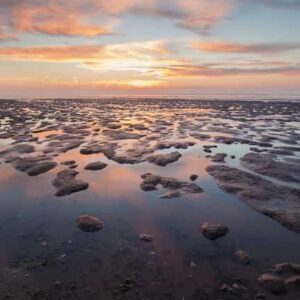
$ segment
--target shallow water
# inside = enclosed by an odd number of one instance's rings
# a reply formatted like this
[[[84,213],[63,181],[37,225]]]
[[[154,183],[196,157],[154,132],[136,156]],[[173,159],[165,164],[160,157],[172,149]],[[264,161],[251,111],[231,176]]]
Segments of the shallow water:
[[[223,152],[227,153],[225,164],[240,167],[239,158],[250,151],[250,144],[226,144],[200,140],[188,136],[188,132],[197,130],[198,120],[208,118],[207,124],[201,128],[201,133],[209,133],[211,137],[232,135],[206,129],[213,123],[221,123],[220,130],[228,124],[234,129],[241,124],[251,124],[254,128],[260,124],[267,127],[263,133],[270,131],[278,125],[270,115],[267,121],[259,117],[256,124],[253,120],[233,120],[239,117],[239,111],[230,116],[216,106],[198,108],[196,103],[178,104],[174,109],[167,103],[149,105],[145,102],[136,107],[127,104],[119,109],[110,104],[104,108],[99,104],[93,102],[83,105],[79,102],[79,108],[73,106],[72,111],[78,110],[74,118],[89,125],[88,130],[105,125],[93,123],[109,116],[122,124],[122,129],[127,127],[127,123],[135,124],[146,118],[148,127],[158,119],[171,122],[160,139],[188,139],[197,142],[195,146],[178,150],[183,155],[179,160],[164,167],[154,165],[144,161],[136,164],[120,164],[107,158],[103,153],[88,155],[79,154],[80,147],[52,157],[58,164],[54,169],[34,177],[18,171],[1,157],[0,174],[0,231],[1,235],[0,252],[0,294],[2,298],[21,299],[242,299],[240,293],[229,295],[220,290],[220,285],[238,280],[247,286],[249,299],[254,299],[257,292],[265,292],[269,300],[278,298],[263,290],[256,282],[257,277],[275,263],[288,262],[300,262],[300,235],[289,230],[276,221],[253,210],[234,196],[224,192],[218,187],[215,181],[205,170],[207,166],[213,164],[203,149],[202,145],[217,144],[219,148],[212,148],[212,154]],[[195,182],[205,190],[199,194],[185,194],[178,198],[166,199],[157,198],[165,191],[160,186],[157,191],[147,192],[140,189],[140,175],[147,172],[188,181],[191,173],[199,176]],[[51,182],[59,171],[65,168],[60,162],[75,159],[79,178],[89,183],[89,189],[63,197],[55,197],[56,191]],[[50,134],[63,134],[63,124],[73,124],[72,116],[58,121],[51,117],[55,112],[68,114],[67,107],[57,104],[48,114],[47,118],[52,124],[59,123],[59,129],[32,134],[39,142],[25,142],[36,146],[36,151],[42,151]],[[214,241],[207,240],[202,234],[200,228],[204,222],[221,223],[228,225],[230,231],[227,236]],[[76,225],[76,219],[83,214],[96,216],[104,222],[104,229],[95,233],[82,232]],[[233,255],[238,248],[252,255],[253,261],[252,265],[241,265]],[[101,171],[84,170],[86,164],[97,160],[105,162],[109,165]],[[299,133],[299,120],[282,124],[282,133],[292,132]],[[141,232],[153,236],[153,242],[146,243],[138,239]],[[0,140],[2,150],[13,142],[13,138]],[[124,149],[133,145],[136,141],[126,140],[119,143]],[[85,142],[94,139],[104,140],[100,134],[95,136],[86,136]],[[43,103],[30,108],[34,112],[43,110]],[[294,294],[285,294],[280,299],[298,299]],[[26,129],[35,128],[38,121],[31,115],[34,124],[26,125]],[[169,153],[175,149],[158,150],[154,153]],[[247,133],[259,137],[260,133],[251,129]],[[123,285],[129,280],[131,284],[130,288]],[[295,153],[294,158],[299,158],[300,152]]]

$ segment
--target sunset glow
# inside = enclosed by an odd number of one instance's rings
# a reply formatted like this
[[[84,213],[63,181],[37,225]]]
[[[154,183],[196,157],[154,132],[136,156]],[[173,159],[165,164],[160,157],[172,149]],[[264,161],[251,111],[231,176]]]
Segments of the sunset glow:
[[[234,93],[275,93],[300,93],[300,41],[299,37],[300,23],[300,2],[296,0],[263,0],[259,1],[241,0],[186,0],[106,1],[102,0],[74,1],[57,0],[51,1],[39,1],[35,0],[21,1],[1,0],[0,5],[0,93],[1,97],[14,96],[22,97],[33,96],[97,95],[108,94],[112,95],[125,94],[192,94],[229,92]]]

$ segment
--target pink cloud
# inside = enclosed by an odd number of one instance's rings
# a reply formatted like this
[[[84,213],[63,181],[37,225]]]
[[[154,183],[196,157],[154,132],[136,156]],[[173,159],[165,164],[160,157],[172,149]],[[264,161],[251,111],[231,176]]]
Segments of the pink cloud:
[[[299,43],[274,43],[268,44],[264,43],[260,44],[243,44],[237,43],[215,42],[195,42],[192,44],[192,48],[203,51],[207,52],[226,53],[253,53],[257,54],[262,53],[277,53],[290,50],[299,49],[300,45]]]

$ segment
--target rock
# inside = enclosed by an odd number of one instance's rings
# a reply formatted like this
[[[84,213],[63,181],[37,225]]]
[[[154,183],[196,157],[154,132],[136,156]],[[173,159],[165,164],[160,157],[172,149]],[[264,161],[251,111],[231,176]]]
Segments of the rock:
[[[156,186],[156,185],[143,182],[140,184],[140,188],[145,191],[152,191],[157,189]]]
[[[87,232],[94,232],[98,231],[103,228],[103,222],[101,221],[97,218],[92,216],[86,215],[81,215],[77,220],[77,224],[80,229]]]
[[[107,136],[108,136],[112,139],[118,140],[129,139],[138,139],[144,136],[143,134],[139,134],[128,132],[121,130],[114,130],[106,129],[108,130],[103,130],[102,133]]]
[[[37,156],[35,157],[18,158],[12,162],[15,168],[20,171],[24,172],[30,176],[36,176],[40,174],[44,173],[56,167],[57,163],[52,161],[44,160],[49,158],[42,156]]]
[[[64,196],[87,189],[89,185],[89,184],[81,180],[74,180],[67,182],[59,188],[55,195],[59,197]]]
[[[300,290],[300,275],[296,275],[298,276],[294,276],[290,277],[287,279],[285,281],[286,286],[290,289],[295,289]]]
[[[261,177],[238,169],[223,165],[214,165],[206,167],[206,171],[215,178],[219,187],[225,191],[233,194],[246,203],[251,207],[256,210],[278,221],[283,225],[296,232],[300,232],[300,190],[295,188],[284,186],[278,184],[262,178]]]
[[[110,123],[112,124],[107,124],[106,127],[110,129],[118,129],[122,127],[120,124],[116,124]]]
[[[78,180],[74,178],[77,176],[78,172],[72,169],[68,168],[59,172],[56,177],[53,181],[53,185],[57,188],[56,196],[63,196],[71,194],[80,191],[85,190],[88,188],[89,184],[81,180]]]
[[[93,162],[86,165],[84,169],[89,170],[100,170],[104,169],[107,165],[106,163],[99,161],[95,162]]]
[[[0,152],[0,154],[6,154],[16,152],[20,154],[24,154],[31,153],[35,152],[35,147],[33,145],[29,144],[20,144],[13,146],[6,149]]]
[[[242,250],[237,250],[235,253],[235,255],[238,259],[240,263],[245,264],[250,264],[252,260],[252,259],[248,254],[248,253]]]
[[[95,144],[91,144],[86,146],[80,150],[80,153],[84,155],[89,155],[93,154],[100,153],[103,151],[103,147],[101,145]]]
[[[28,168],[27,167],[25,172],[30,176],[35,176],[46,172],[54,168],[57,164],[56,162],[50,161],[42,161],[44,162],[40,162],[36,163],[32,166]]]
[[[147,242],[152,242],[153,240],[152,236],[147,234],[143,234],[145,233],[139,235],[140,240]]]
[[[161,141],[163,142],[158,142],[156,146],[156,149],[168,149],[172,147],[176,148],[177,149],[188,149],[188,147],[195,145],[195,142],[189,141]]]
[[[262,274],[258,279],[258,284],[262,286],[268,291],[273,294],[280,294],[285,292],[286,291],[285,282],[280,278],[276,276],[269,274]]]
[[[220,224],[216,224],[204,223],[201,228],[202,230],[203,235],[207,238],[211,240],[214,240],[221,237],[226,235],[229,231],[228,227],[226,225]]]
[[[218,153],[213,156],[212,157],[212,161],[215,162],[224,162],[224,160],[227,155],[228,154],[222,153]]]
[[[182,155],[178,152],[176,151],[168,154],[154,154],[147,157],[147,160],[151,163],[161,166],[165,166],[178,160],[181,156]]]
[[[195,194],[195,193],[199,193],[203,192],[203,189],[201,187],[194,183],[187,183],[183,182],[181,186],[181,190],[185,192]]]
[[[161,182],[161,177],[157,175],[147,174],[149,175],[144,176],[144,181],[142,181],[146,184],[148,184],[155,185],[155,186]]]
[[[193,175],[189,175],[191,176],[189,177],[191,181],[195,181],[198,177],[199,176],[195,174],[191,174]]]
[[[242,166],[247,168],[252,171],[264,175],[276,178],[285,181],[300,182],[300,167],[299,165],[286,162],[278,161],[274,160],[272,155],[264,154],[252,153],[248,153],[241,158],[241,162]]]
[[[71,166],[76,164],[76,161],[74,160],[69,160],[61,162],[61,164],[68,166]]]
[[[163,177],[149,173],[147,173],[140,176],[144,179],[140,186],[144,191],[151,191],[157,189],[157,185],[161,185],[165,188],[170,190],[174,190],[172,192],[168,192],[160,196],[161,198],[165,198],[178,197],[183,193],[200,193],[204,191],[201,187],[194,183],[190,183],[182,181],[179,180],[175,178]]]
[[[282,264],[277,264],[272,266],[272,272],[280,274],[300,274],[300,266],[299,264],[291,263],[280,263]]]

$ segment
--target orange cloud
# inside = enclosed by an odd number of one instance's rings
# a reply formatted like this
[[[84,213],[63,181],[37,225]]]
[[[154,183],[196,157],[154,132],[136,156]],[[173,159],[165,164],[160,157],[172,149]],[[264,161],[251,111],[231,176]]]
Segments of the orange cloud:
[[[207,52],[232,53],[256,53],[254,54],[260,53],[264,54],[265,53],[277,53],[285,51],[299,49],[300,45],[299,43],[283,43],[261,44],[241,44],[237,43],[215,42],[195,42],[191,45],[193,49],[199,50]]]
[[[83,6],[80,6],[78,1],[64,2],[57,0],[51,1],[51,3],[47,3],[39,1],[31,0],[25,2],[19,1],[9,1],[5,0],[0,3],[0,28],[5,26],[15,33],[40,33],[50,35],[78,36],[93,37],[112,33],[110,26],[107,26],[107,21],[105,26],[94,22],[94,15],[92,10],[89,11],[85,10]]]
[[[164,42],[162,41],[146,41],[148,42],[101,45],[88,45],[66,46],[25,47],[4,47],[0,48],[0,57],[9,60],[35,61],[58,62],[80,62],[91,68],[97,69],[97,65],[107,62],[112,63],[119,63],[117,67],[118,69],[122,69],[122,61],[133,67],[135,63],[146,64],[151,60],[157,59],[168,54],[169,52]]]
[[[191,30],[199,32],[207,31],[211,27],[228,15],[234,8],[237,0],[216,0],[212,1],[202,0],[145,0],[142,2],[138,0],[109,0],[88,0],[84,1],[78,0],[67,1],[57,0],[47,1],[31,0],[25,1],[3,0],[0,3],[0,27],[7,28],[12,34],[29,33],[33,34],[35,33],[53,35],[95,37],[101,35],[112,33],[112,25],[116,18],[120,18],[126,14],[138,14],[173,19],[178,26]]]

